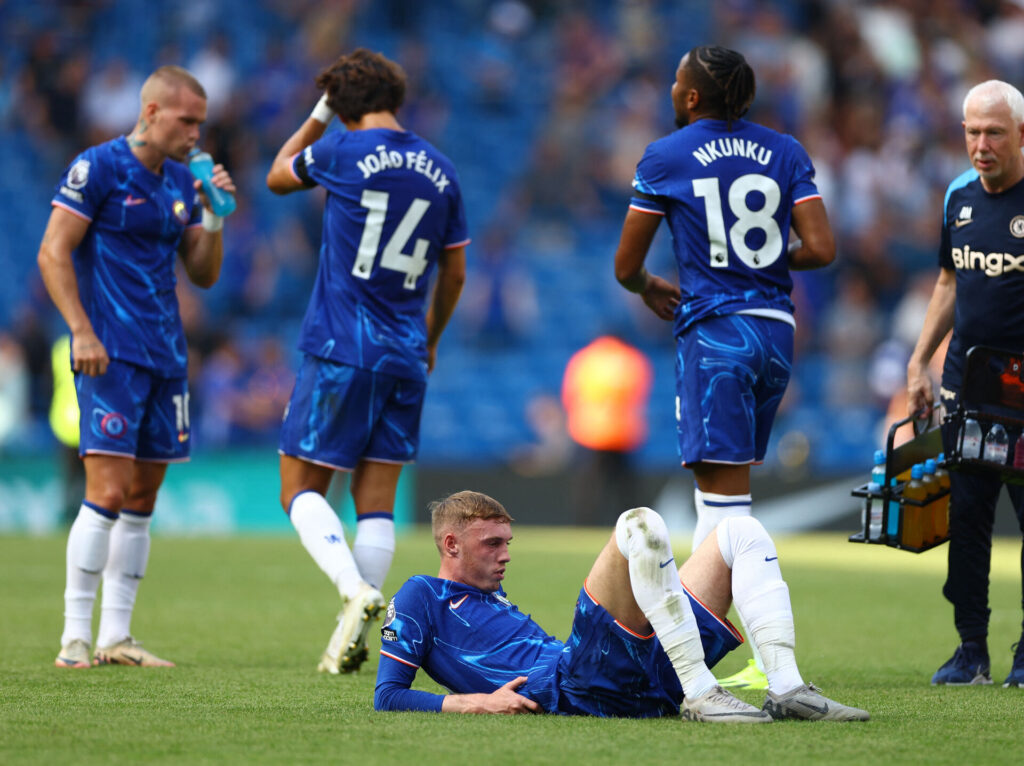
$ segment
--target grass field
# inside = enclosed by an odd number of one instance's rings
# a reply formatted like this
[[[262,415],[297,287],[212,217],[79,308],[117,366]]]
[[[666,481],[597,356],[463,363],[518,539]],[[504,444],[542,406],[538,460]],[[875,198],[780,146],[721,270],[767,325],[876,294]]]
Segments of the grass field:
[[[797,620],[797,653],[803,675],[836,698],[871,710],[874,720],[864,725],[787,722],[752,728],[684,724],[675,719],[641,721],[535,716],[516,718],[374,713],[372,705],[376,657],[356,676],[328,677],[315,673],[317,658],[332,630],[337,595],[295,539],[156,539],[132,628],[151,649],[178,662],[175,669],[108,667],[73,672],[52,668],[61,628],[64,539],[0,537],[0,658],[0,764],[98,763],[245,764],[279,763],[440,764],[621,763],[639,759],[652,763],[1007,763],[1024,761],[1024,690],[1001,688],[1020,629],[1020,541],[997,542],[992,573],[992,687],[949,688],[929,686],[930,675],[951,653],[956,643],[950,608],[940,595],[946,548],[919,555],[846,543],[841,535],[787,537],[779,541],[780,562],[791,589]],[[506,591],[551,633],[566,637],[578,587],[607,532],[588,530],[517,528]],[[425,530],[401,538],[387,593],[410,573],[436,573],[436,554]],[[748,656],[744,647],[718,667],[720,676],[741,668]],[[739,695],[760,705],[760,693]],[[425,677],[418,687],[438,691]]]

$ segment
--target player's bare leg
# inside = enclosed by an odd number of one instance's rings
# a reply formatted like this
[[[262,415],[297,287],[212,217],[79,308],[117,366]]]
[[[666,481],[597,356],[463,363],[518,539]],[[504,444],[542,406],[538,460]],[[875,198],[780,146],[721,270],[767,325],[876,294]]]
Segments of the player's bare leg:
[[[750,477],[750,466],[702,462],[689,466],[693,469],[696,484],[695,495],[695,507],[697,515],[697,524],[693,536],[692,549],[694,553],[722,520],[736,516],[748,516],[751,512]],[[747,688],[761,690],[767,689],[767,682],[762,661],[755,646],[751,642],[752,658],[746,667],[731,676],[719,680],[724,688]]]
[[[656,633],[678,676],[685,695],[681,711],[684,719],[709,722],[754,723],[770,722],[770,716],[730,695],[719,687],[704,660],[704,653],[697,622],[681,583],[664,521],[656,512],[646,508],[636,508],[622,514],[616,525],[616,531],[595,562],[586,583],[588,592],[618,621],[639,635]]]
[[[382,589],[394,555],[395,537],[393,514],[398,482],[402,468],[401,464],[361,460],[353,473],[350,490],[353,498],[357,517],[357,528],[352,552],[364,580],[378,589]]]
[[[174,663],[163,659],[144,648],[131,634],[130,624],[138,589],[147,567],[150,548],[150,523],[158,492],[166,474],[167,464],[136,460],[133,465],[132,476],[119,517],[111,533],[108,560],[103,572],[103,598],[94,664],[119,664],[147,667],[172,667]]]
[[[86,489],[84,501],[69,532],[66,560],[65,619],[60,650],[54,665],[61,668],[90,668],[92,639],[92,612],[102,573],[108,559],[112,530],[130,487],[134,469],[133,458],[104,455],[88,455],[83,458],[86,476]]]

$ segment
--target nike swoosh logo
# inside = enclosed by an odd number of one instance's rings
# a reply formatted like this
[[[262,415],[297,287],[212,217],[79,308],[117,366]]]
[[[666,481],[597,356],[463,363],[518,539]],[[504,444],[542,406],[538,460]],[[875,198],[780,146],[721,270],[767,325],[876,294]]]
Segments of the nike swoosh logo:
[[[136,665],[141,665],[143,660],[142,656],[135,657],[124,653],[123,658]]]
[[[674,558],[670,558],[664,562],[659,564],[659,568],[663,568],[673,562]]]
[[[450,601],[450,609],[454,610],[458,609],[465,601],[468,597],[468,594],[465,594],[462,598],[457,601],[453,600]]]
[[[778,555],[771,557],[766,556],[765,558],[765,562],[768,562],[773,561],[778,559]]]
[[[964,226],[973,222],[973,219],[968,219],[964,220],[958,220],[954,222],[954,228],[958,229]]]
[[[136,198],[129,194],[128,194],[124,201],[124,205],[129,206],[133,206],[145,203],[148,200],[145,198]]]
[[[800,705],[806,708],[822,715],[827,715],[829,711],[828,705],[816,705],[801,701],[798,701]]]

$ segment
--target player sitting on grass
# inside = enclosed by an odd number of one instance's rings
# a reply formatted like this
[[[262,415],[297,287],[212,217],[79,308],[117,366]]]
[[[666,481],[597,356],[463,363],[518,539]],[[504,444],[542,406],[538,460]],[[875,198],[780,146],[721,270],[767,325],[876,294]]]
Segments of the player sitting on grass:
[[[432,504],[432,529],[441,558],[438,577],[414,576],[404,584],[387,607],[374,703],[376,709],[480,713],[544,712],[619,717],[682,715],[683,720],[731,723],[766,723],[785,718],[846,721],[869,720],[868,712],[832,701],[801,679],[794,656],[794,626],[787,585],[781,577],[775,546],[761,524],[752,517],[726,518],[678,570],[675,564],[664,519],[647,507],[624,512],[581,588],[570,637],[565,643],[547,634],[507,599],[501,585],[508,562],[512,519],[499,502],[478,492],[462,491]],[[743,640],[733,626],[722,618],[734,598],[766,665],[769,688],[762,710],[743,702],[719,686],[709,669]],[[409,688],[419,667],[453,693],[438,695]]]

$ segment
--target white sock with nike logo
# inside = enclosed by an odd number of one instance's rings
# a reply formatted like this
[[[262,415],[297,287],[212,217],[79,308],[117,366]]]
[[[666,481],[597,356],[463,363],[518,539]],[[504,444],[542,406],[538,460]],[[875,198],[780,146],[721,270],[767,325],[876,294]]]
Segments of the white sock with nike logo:
[[[150,548],[150,528],[151,514],[123,509],[111,532],[108,560],[103,572],[101,615],[96,646],[104,648],[113,646],[131,635],[130,623],[138,589],[147,567]]]
[[[636,508],[621,514],[615,526],[616,542],[621,553],[628,561],[631,588],[636,602],[653,628],[678,676],[685,695],[691,699],[703,696],[718,684],[704,661],[704,652],[695,617],[679,578],[678,568],[672,553],[668,529],[660,515],[648,508]]]
[[[715,529],[718,524],[726,518],[751,515],[752,498],[750,494],[738,495],[726,495],[704,492],[695,487],[694,492],[695,511],[697,515],[697,523],[695,528],[691,545],[691,554],[696,551],[702,541]]]
[[[770,690],[778,694],[787,692],[803,683],[795,659],[795,633],[792,610],[788,587],[782,577],[775,546],[771,538],[758,520],[748,516],[725,519],[717,528],[719,549],[726,564],[730,568],[733,600],[748,633],[749,639],[757,648],[762,659]]]
[[[323,496],[313,491],[305,491],[295,496],[291,505],[289,515],[303,545],[317,564],[336,586],[343,597],[350,598],[356,595],[363,580],[344,536],[344,532],[340,519]]]
[[[91,644],[92,634],[92,613],[101,575],[108,558],[111,530],[116,520],[116,514],[84,501],[70,529],[66,554],[65,624],[60,644],[65,645],[77,638]]]

